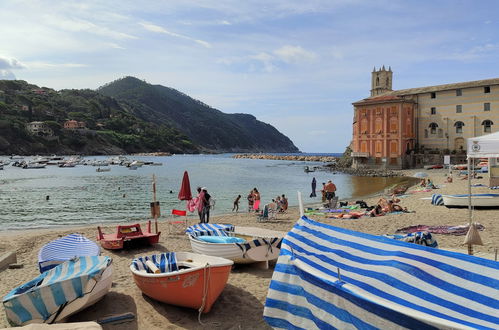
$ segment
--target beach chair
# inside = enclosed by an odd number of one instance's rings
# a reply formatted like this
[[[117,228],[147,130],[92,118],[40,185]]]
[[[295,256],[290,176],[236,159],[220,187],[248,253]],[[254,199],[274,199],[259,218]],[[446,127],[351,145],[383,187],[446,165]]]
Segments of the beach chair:
[[[277,218],[278,211],[277,208],[277,204],[275,203],[272,203],[268,204],[269,209],[268,210],[268,218],[271,220],[276,220]]]
[[[171,214],[171,218],[167,220],[168,222],[169,234],[183,234],[187,228],[187,211],[183,210],[172,209]]]
[[[267,204],[265,204],[262,210],[258,216],[258,221],[264,221],[269,220],[269,205]]]

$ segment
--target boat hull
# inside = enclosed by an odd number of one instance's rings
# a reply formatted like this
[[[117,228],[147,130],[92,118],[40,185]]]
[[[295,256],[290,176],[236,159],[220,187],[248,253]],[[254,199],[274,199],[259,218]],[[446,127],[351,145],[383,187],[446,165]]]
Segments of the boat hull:
[[[477,208],[499,208],[499,194],[471,194],[471,203],[472,207]],[[446,207],[451,208],[459,208],[468,207],[469,205],[468,194],[464,194],[462,195],[442,195],[443,200]]]
[[[193,268],[183,269],[175,272],[160,274],[153,274],[137,271],[131,266],[132,275],[135,283],[142,292],[153,299],[169,304],[188,308],[199,309],[203,306],[203,297],[206,291],[206,297],[202,313],[208,313],[219,296],[225,287],[229,277],[233,262],[226,259],[185,252],[177,252],[178,263],[181,265],[189,263],[195,266]]]

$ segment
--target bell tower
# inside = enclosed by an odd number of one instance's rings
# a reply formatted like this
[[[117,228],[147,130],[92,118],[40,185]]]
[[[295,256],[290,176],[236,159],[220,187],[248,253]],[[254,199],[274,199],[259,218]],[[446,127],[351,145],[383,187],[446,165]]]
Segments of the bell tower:
[[[375,96],[380,95],[387,92],[392,91],[392,79],[393,73],[390,66],[387,71],[383,65],[378,71],[374,68],[372,73],[371,90],[371,96]]]

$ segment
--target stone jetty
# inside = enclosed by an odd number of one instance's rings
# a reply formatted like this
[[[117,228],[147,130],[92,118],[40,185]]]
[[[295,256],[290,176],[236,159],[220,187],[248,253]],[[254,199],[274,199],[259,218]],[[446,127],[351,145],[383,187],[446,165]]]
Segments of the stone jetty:
[[[337,161],[337,157],[327,156],[318,156],[296,155],[284,155],[262,154],[237,154],[232,156],[234,158],[257,159],[281,160],[298,161],[309,161],[329,163],[333,163]]]

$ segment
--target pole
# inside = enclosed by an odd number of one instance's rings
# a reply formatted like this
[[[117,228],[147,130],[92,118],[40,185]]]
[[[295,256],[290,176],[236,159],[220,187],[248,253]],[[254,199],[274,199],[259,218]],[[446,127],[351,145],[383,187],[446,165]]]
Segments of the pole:
[[[298,196],[299,208],[300,213],[300,217],[303,217],[304,215],[303,203],[302,196],[300,191],[297,191]]]
[[[153,179],[153,201],[154,209],[153,207],[154,213],[155,229],[156,235],[158,232],[158,226],[157,217],[158,217],[157,213],[156,196],[156,183],[155,176],[154,173],[152,177]]]
[[[468,156],[467,161],[468,182],[468,210],[469,224],[469,228],[471,231],[472,221],[472,216],[471,187],[471,179],[472,175],[471,168],[471,157]],[[473,255],[473,248],[471,244],[468,244],[468,253],[469,255]]]

